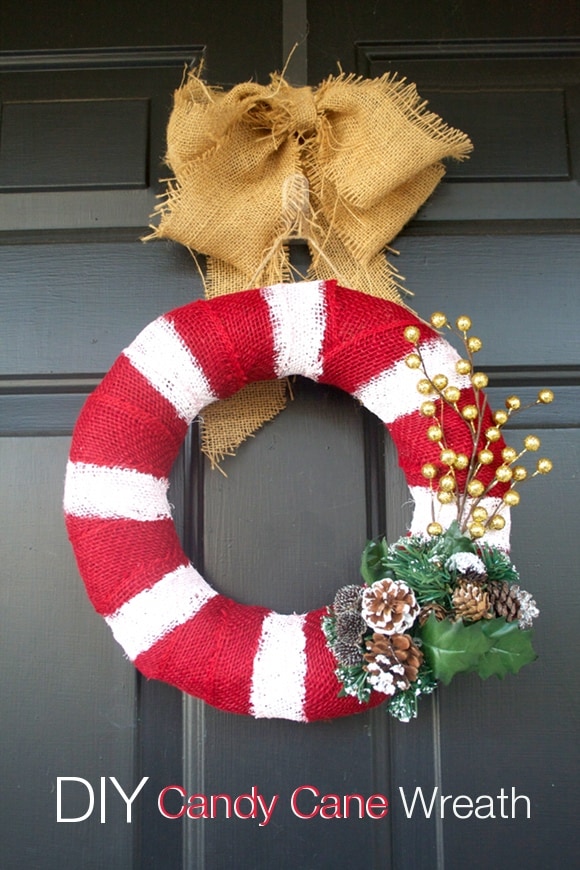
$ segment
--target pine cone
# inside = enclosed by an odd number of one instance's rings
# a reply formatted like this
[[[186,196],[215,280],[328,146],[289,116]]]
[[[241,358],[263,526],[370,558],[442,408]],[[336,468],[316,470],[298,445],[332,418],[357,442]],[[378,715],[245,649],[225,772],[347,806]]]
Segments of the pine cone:
[[[360,646],[363,635],[366,629],[366,624],[358,612],[348,611],[339,612],[336,618],[336,634],[338,639],[348,644]]]
[[[519,623],[519,627],[523,630],[532,628],[533,623],[533,619],[539,616],[540,612],[536,602],[532,597],[530,593],[522,589],[516,584],[511,587],[511,594],[516,596],[519,607],[518,617]]]
[[[457,575],[457,581],[459,582],[464,581],[473,583],[477,583],[482,584],[487,578],[487,574],[485,571],[481,572],[478,568],[469,568],[460,574],[462,575]]]
[[[337,590],[333,604],[335,615],[344,611],[349,611],[360,612],[361,600],[363,591],[363,587],[358,585],[351,584],[343,587]]]
[[[346,666],[351,666],[360,665],[362,660],[362,651],[360,645],[350,644],[340,640],[337,640],[333,646],[332,650],[339,664]]]
[[[456,619],[465,619],[473,622],[485,618],[491,618],[490,609],[490,604],[488,594],[479,584],[461,580],[453,593],[453,603]]]
[[[485,565],[481,558],[474,553],[460,552],[452,555],[448,560],[446,564],[447,569],[456,574],[458,582],[463,579],[472,582],[477,582],[482,583],[487,579],[487,575]]]
[[[403,632],[412,626],[420,610],[419,606],[411,589],[403,582],[385,578],[364,589],[362,596],[361,614],[366,623],[376,632],[389,635]]]
[[[375,632],[372,638],[368,639],[366,643],[367,653],[364,654],[364,659],[367,663],[365,667],[371,678],[371,682],[375,679],[375,683],[386,682],[387,686],[392,682],[396,689],[405,689],[417,679],[418,671],[423,661],[423,655],[410,636],[406,634],[396,634],[389,637]]]
[[[519,585],[511,587],[507,581],[491,581],[487,583],[487,589],[491,611],[494,616],[501,617],[505,617],[507,622],[512,622],[520,617]]]
[[[427,621],[432,613],[439,622],[443,620],[447,617],[447,612],[443,606],[435,602],[433,602],[423,606],[420,611],[418,617],[419,625],[423,626]]]

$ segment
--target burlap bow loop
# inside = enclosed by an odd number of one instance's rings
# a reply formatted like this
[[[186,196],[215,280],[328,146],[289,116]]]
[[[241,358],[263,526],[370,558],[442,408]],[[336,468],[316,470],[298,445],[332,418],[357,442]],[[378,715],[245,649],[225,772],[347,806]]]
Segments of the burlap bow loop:
[[[207,257],[206,292],[208,296],[286,281],[293,277],[286,241],[300,237],[308,243],[312,259],[306,278],[337,278],[343,285],[400,302],[399,280],[382,252],[428,197],[444,173],[442,158],[463,159],[472,148],[468,138],[425,109],[414,85],[389,74],[373,81],[344,75],[329,78],[316,88],[293,88],[282,76],[273,75],[269,84],[242,83],[227,91],[209,86],[194,72],[176,92],[167,134],[167,162],[175,176],[157,210],[159,219],[152,236],[172,239]],[[212,407],[205,412],[204,448],[214,461],[235,446],[284,404],[278,387],[253,385],[251,394],[267,396],[258,410],[234,397],[236,424],[228,429],[227,412],[216,406],[214,427]]]
[[[267,252],[278,241],[283,211],[283,189],[286,178],[302,173],[308,179],[313,213],[309,242],[330,259],[336,237],[359,265],[369,265],[375,255],[382,251],[430,194],[443,174],[442,157],[463,158],[472,146],[465,135],[446,126],[436,115],[426,112],[413,85],[387,75],[375,81],[342,76],[329,78],[317,88],[292,88],[283,78],[274,75],[267,86],[244,82],[225,92],[209,87],[195,74],[175,94],[175,106],[169,123],[167,160],[176,175],[166,201],[160,207],[161,219],[156,235],[174,238],[194,250],[230,263],[250,280]]]

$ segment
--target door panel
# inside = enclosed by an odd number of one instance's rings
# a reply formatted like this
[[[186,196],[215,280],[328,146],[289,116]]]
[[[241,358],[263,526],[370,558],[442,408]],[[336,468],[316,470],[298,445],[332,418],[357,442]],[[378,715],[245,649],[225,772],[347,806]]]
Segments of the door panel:
[[[111,645],[109,633],[101,619],[95,615],[77,579],[75,565],[56,505],[61,501],[63,469],[68,449],[68,438],[7,438],[0,438],[0,466],[2,473],[1,527],[4,540],[13,542],[3,553],[1,590],[3,667],[1,673],[2,716],[0,720],[3,752],[2,787],[2,867],[47,867],[59,856],[63,863],[91,868],[132,865],[132,831],[118,811],[110,811],[104,838],[98,814],[81,824],[56,824],[57,776],[78,776],[92,783],[99,795],[99,776],[118,770],[118,782],[129,783],[135,778],[136,736],[133,670]],[[81,784],[63,784],[63,817],[83,815],[88,806],[88,790]],[[114,790],[108,794],[114,806]]]

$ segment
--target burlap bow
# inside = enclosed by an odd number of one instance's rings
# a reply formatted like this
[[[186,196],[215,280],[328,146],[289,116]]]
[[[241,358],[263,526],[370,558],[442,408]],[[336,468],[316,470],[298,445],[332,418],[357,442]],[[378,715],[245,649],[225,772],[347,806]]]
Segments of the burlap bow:
[[[167,162],[175,176],[159,209],[160,219],[153,235],[173,239],[208,257],[206,291],[209,296],[289,280],[291,273],[286,240],[299,237],[307,242],[313,259],[307,278],[336,278],[344,285],[400,302],[396,273],[382,252],[435,188],[445,171],[440,161],[445,157],[464,158],[472,148],[469,139],[424,108],[414,85],[390,75],[372,80],[341,76],[328,78],[317,88],[293,88],[282,76],[272,75],[270,85],[240,84],[226,92],[208,86],[194,72],[177,92],[167,132]],[[255,384],[232,399],[206,410],[204,417],[204,449],[213,461],[233,450],[251,432],[285,406],[283,386]]]

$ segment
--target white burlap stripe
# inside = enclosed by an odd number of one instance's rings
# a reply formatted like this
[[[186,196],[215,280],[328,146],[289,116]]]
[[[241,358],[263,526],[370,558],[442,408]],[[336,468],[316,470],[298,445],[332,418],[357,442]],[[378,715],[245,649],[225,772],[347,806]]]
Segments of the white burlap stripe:
[[[273,334],[276,375],[282,377],[293,374],[299,374],[317,381],[322,372],[321,352],[326,323],[326,310],[324,282],[305,282],[297,284],[279,284],[261,289],[262,295],[269,307]]]
[[[410,492],[415,502],[415,508],[410,530],[414,534],[426,534],[427,526],[434,520],[440,523],[444,528],[448,528],[453,520],[457,518],[457,504],[442,505],[436,498],[436,493],[425,487],[415,486],[410,488]],[[497,508],[506,521],[503,530],[492,530],[488,532],[479,540],[488,543],[508,552],[510,548],[510,538],[511,520],[510,509],[502,503],[502,499],[488,496],[477,502],[488,511],[488,515],[493,514]],[[465,514],[473,504],[474,499],[468,499]]]
[[[264,618],[259,645],[254,661],[250,699],[251,714],[258,718],[282,718],[298,721],[306,721],[304,711],[306,669],[307,671],[306,641],[303,629],[305,615],[284,615],[272,612]]]
[[[176,330],[172,322],[165,317],[160,317],[146,327],[123,353],[154,388],[172,404],[181,418],[189,423],[195,418],[201,409],[217,398],[213,393],[201,366]]]
[[[403,358],[379,374],[357,390],[355,395],[363,405],[374,413],[386,424],[392,423],[398,418],[418,410],[427,397],[417,391],[417,382],[426,375],[419,369],[410,369]],[[428,376],[432,377],[436,374],[443,374],[448,378],[449,384],[464,389],[471,385],[469,377],[457,374],[455,367],[459,354],[444,339],[432,339],[419,345]],[[414,349],[409,344],[409,353]]]
[[[149,649],[158,641],[174,629],[190,620],[216,593],[190,564],[180,567],[164,576],[150,588],[140,592],[122,606],[113,614],[105,618],[112,631],[114,636],[131,660]]]
[[[113,519],[123,518],[144,521],[154,521],[172,516],[167,499],[168,480],[130,469],[105,467],[91,464],[69,462],[65,479],[64,508],[65,512],[73,516],[92,518]]]

